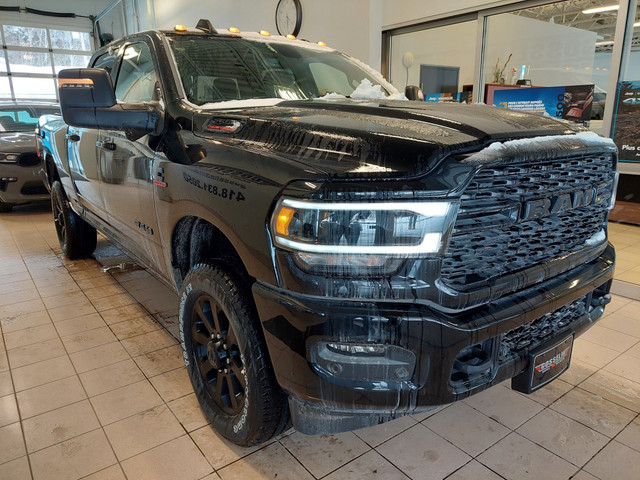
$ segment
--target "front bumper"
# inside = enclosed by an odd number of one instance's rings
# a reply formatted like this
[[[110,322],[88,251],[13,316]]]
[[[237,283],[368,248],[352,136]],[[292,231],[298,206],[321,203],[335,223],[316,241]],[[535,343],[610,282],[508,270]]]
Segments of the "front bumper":
[[[40,172],[40,165],[27,167],[14,164],[1,163],[0,166],[0,201],[11,204],[19,204],[31,202],[44,201],[49,200],[49,194],[41,179]]]
[[[295,293],[257,282],[253,291],[275,373],[279,383],[289,395],[294,427],[304,433],[333,433],[362,427],[460,400],[519,374],[527,368],[529,352],[543,344],[582,333],[602,315],[613,276],[615,254],[613,246],[609,245],[598,258],[535,286],[475,308],[455,313],[447,313],[425,302],[354,301],[323,298]],[[372,345],[389,347],[384,359],[368,357],[366,353],[345,354],[342,366],[335,353],[322,357],[328,344],[342,348],[346,345]]]

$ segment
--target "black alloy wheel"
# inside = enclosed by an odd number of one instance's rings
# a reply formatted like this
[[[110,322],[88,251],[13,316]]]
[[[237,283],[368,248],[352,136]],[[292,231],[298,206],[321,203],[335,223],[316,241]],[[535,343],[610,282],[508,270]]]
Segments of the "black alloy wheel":
[[[55,181],[52,186],[51,193],[51,201],[53,217],[56,231],[62,251],[66,257],[72,260],[89,256],[93,253],[97,245],[97,230],[76,214],[69,205],[68,200],[61,184],[59,181]]]

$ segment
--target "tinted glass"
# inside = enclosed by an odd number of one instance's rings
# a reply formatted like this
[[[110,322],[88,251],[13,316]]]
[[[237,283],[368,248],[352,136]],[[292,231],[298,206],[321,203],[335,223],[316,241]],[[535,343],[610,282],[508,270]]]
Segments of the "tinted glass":
[[[126,47],[116,83],[116,98],[121,101],[126,103],[139,102],[148,102],[154,100],[154,93],[157,77],[148,45],[144,43],[137,43]]]
[[[18,106],[14,107],[0,107],[0,131],[25,132],[32,132],[40,116],[46,114],[59,114],[59,109],[47,107],[27,107]]]

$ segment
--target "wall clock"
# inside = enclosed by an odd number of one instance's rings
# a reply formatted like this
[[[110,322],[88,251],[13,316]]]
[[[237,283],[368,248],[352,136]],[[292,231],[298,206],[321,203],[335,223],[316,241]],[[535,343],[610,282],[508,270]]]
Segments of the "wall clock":
[[[276,26],[279,34],[285,36],[290,34],[291,35],[297,36],[300,31],[302,20],[302,9],[300,0],[279,0],[276,9]]]

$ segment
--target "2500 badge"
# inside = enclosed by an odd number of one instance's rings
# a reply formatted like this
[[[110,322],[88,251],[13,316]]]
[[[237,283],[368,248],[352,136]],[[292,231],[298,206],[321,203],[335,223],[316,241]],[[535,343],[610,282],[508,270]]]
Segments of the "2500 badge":
[[[214,184],[205,182],[191,176],[186,173],[183,173],[183,177],[185,181],[196,187],[206,191],[210,194],[226,200],[244,201],[245,197],[241,192]]]

